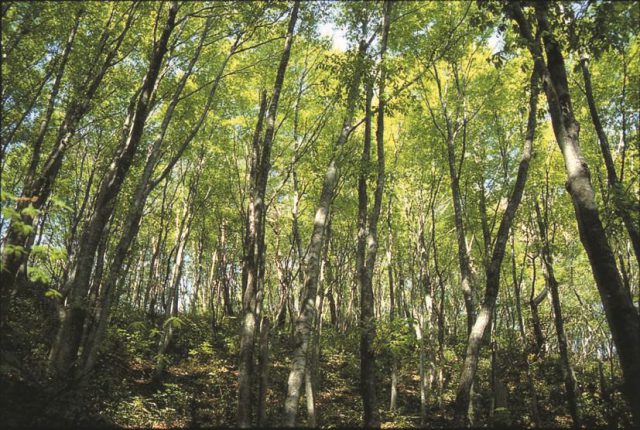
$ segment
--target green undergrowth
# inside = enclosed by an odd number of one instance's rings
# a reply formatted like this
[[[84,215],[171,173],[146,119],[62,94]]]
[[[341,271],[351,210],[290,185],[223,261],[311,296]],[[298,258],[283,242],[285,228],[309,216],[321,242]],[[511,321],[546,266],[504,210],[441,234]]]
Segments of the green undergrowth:
[[[7,427],[83,427],[168,428],[232,427],[236,423],[237,367],[239,322],[237,318],[226,318],[213,327],[210,317],[182,315],[172,322],[176,330],[175,338],[164,359],[168,365],[159,381],[152,378],[162,321],[129,311],[126,319],[115,315],[94,371],[82,385],[55,385],[46,370],[47,336],[34,334],[46,332],[46,328],[37,324],[37,317],[29,327],[34,333],[25,333],[15,321],[3,336],[2,365],[0,369],[1,420]],[[359,335],[356,328],[342,330],[327,325],[322,328],[316,407],[319,426],[330,428],[361,425],[362,410],[359,388]],[[380,326],[376,346],[380,376],[378,398],[382,428],[420,426],[420,380],[418,370],[418,349],[408,325],[395,321],[390,327]],[[531,427],[530,408],[531,389],[527,382],[523,355],[497,355],[496,375],[505,382],[508,394],[508,410],[498,409],[490,417],[491,373],[489,348],[484,348],[475,386],[476,425]],[[556,427],[571,426],[564,406],[558,357],[549,355],[531,364],[542,425]],[[270,339],[269,388],[267,394],[267,426],[280,426],[293,348],[291,332],[273,330]],[[451,425],[456,383],[461,364],[457,350],[446,348],[444,352],[443,385],[441,389],[435,379],[430,387],[426,426],[446,427]],[[583,384],[581,403],[587,425],[605,425],[622,412],[611,406],[620,401],[618,391],[612,391],[609,399],[602,399],[592,384]],[[394,359],[398,365],[398,402],[396,411],[389,411],[390,383],[389,368]],[[299,425],[307,425],[306,399],[302,397],[299,412]],[[577,372],[596,377],[597,367],[578,368]]]

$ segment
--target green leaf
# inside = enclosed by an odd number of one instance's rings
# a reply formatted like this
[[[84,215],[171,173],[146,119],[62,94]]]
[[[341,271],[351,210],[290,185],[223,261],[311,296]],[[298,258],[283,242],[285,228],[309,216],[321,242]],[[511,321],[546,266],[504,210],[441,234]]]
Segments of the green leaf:
[[[31,267],[28,267],[27,271],[29,280],[33,282],[41,283],[46,284],[51,282],[51,277],[49,272],[43,268],[39,266],[35,266]]]
[[[14,228],[18,231],[20,232],[24,235],[28,235],[34,231],[34,227],[28,224],[19,221],[14,224]]]
[[[9,201],[7,200],[15,201],[17,200],[17,196],[14,195],[4,190],[3,190],[1,191],[0,192],[0,200],[3,201]]]
[[[2,208],[2,216],[5,218],[9,218],[13,220],[18,220],[20,219],[20,215],[18,211],[17,211],[12,207],[6,206]]]
[[[185,323],[182,319],[177,316],[173,316],[169,318],[164,322],[163,327],[166,328],[169,324],[172,328],[176,328],[178,329]]]
[[[29,204],[29,206],[25,208],[21,211],[23,215],[29,216],[31,218],[35,218],[38,214],[39,213],[38,209],[34,208],[32,204]]]
[[[6,244],[4,248],[4,252],[9,255],[17,255],[24,254],[25,252],[24,247],[19,245]]]
[[[70,206],[65,203],[64,201],[57,197],[53,196],[50,200],[51,202],[54,207],[68,211],[72,210]]]
[[[45,297],[54,298],[62,298],[63,296],[58,290],[54,289],[49,289],[44,293]]]

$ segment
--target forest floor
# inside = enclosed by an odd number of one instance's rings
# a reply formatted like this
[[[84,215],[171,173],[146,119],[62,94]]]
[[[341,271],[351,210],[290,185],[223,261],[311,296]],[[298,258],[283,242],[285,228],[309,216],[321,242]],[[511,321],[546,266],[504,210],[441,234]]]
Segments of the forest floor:
[[[46,365],[47,328],[33,324],[29,336],[15,324],[8,334],[4,332],[0,360],[0,427],[91,428],[178,428],[233,427],[236,421],[237,389],[238,326],[235,317],[212,329],[206,318],[181,317],[182,323],[167,357],[168,364],[160,380],[152,380],[159,327],[147,319],[114,321],[94,373],[80,386],[56,385],[47,377]],[[316,407],[319,427],[360,427],[362,416],[362,406],[359,391],[359,362],[357,329],[342,331],[326,326],[322,336]],[[389,374],[380,374],[378,399],[382,428],[420,427],[420,381],[413,351],[403,358],[405,364],[399,367],[397,411],[389,412]],[[273,332],[270,341],[269,387],[266,400],[267,414],[266,427],[280,427],[292,351],[291,332]],[[547,391],[539,384],[540,413],[545,427],[570,427],[570,420],[563,408],[560,378],[546,381],[559,388]],[[513,396],[509,405],[513,426],[531,426],[526,416],[528,405],[515,399],[528,397],[519,365],[513,363],[513,374],[505,373]],[[427,410],[428,428],[450,427],[456,386],[446,384],[439,406],[432,396]],[[489,370],[484,359],[480,367],[477,388],[479,419],[476,425],[497,425],[486,417],[490,395]],[[297,421],[302,427],[307,424],[306,400],[302,396]],[[388,358],[380,355],[378,365],[379,369],[390,369]],[[540,368],[544,375],[557,375],[557,370]],[[458,368],[452,367],[448,370],[449,377],[456,374]],[[591,421],[598,426],[602,421]]]
[[[41,368],[44,356],[28,370],[29,364],[5,353],[0,371],[0,419],[7,427],[142,427],[146,428],[203,427],[234,427],[237,406],[237,331],[228,325],[204,340],[189,330],[173,347],[169,357],[170,363],[159,381],[152,381],[155,360],[142,353],[151,343],[134,324],[111,333],[108,348],[103,352],[94,374],[84,385],[52,387]],[[362,413],[360,397],[358,390],[359,370],[358,343],[346,335],[342,341],[321,353],[319,383],[316,406],[319,426],[327,427],[360,426]],[[292,353],[289,333],[279,333],[272,337],[270,348],[269,389],[267,393],[267,426],[279,426]],[[419,376],[401,369],[396,413],[388,412],[389,387],[381,387],[380,407],[382,427],[413,427],[419,425]],[[430,425],[436,427],[446,426],[444,410],[432,410],[430,414]],[[299,424],[307,425],[306,402],[303,394],[299,411]]]

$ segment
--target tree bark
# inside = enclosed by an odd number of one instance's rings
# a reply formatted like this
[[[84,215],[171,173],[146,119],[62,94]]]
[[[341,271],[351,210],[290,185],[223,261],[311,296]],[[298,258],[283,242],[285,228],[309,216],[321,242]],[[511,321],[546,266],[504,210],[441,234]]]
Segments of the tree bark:
[[[533,274],[532,279],[531,294],[529,300],[529,305],[531,312],[531,319],[533,328],[534,342],[533,352],[537,355],[546,352],[546,343],[541,324],[538,307],[547,295],[548,290],[547,286],[537,295],[535,295],[536,267],[535,258],[532,259],[532,260],[532,266]]]
[[[373,90],[370,84],[366,84],[366,89],[364,145],[361,160],[360,171],[358,183],[358,234],[356,258],[356,270],[360,293],[360,389],[363,405],[363,427],[379,427],[379,417],[377,412],[375,354],[373,343],[375,336],[375,330],[373,310],[374,300],[371,277],[373,269],[367,266],[368,260],[367,245],[375,247],[376,243],[371,231],[372,226],[367,224],[367,182],[371,142],[371,101],[373,94]]]
[[[197,176],[189,186],[189,191],[185,203],[183,214],[180,220],[179,228],[176,235],[176,241],[177,245],[175,259],[172,265],[169,286],[169,302],[167,311],[163,325],[163,330],[157,356],[156,365],[154,370],[153,379],[157,381],[161,378],[167,363],[165,355],[173,339],[175,325],[171,319],[178,317],[180,284],[182,277],[186,246],[191,232],[191,228],[194,215],[194,210],[195,186],[198,181]]]
[[[548,3],[540,2],[536,3],[536,19],[544,44],[544,54],[541,41],[532,35],[530,26],[518,1],[509,5],[509,11],[518,25],[521,36],[525,40],[536,64],[543,70],[543,82],[555,137],[564,159],[567,173],[567,187],[573,203],[581,241],[587,254],[604,309],[607,320],[619,357],[624,379],[623,393],[629,404],[635,424],[640,424],[640,319],[628,291],[624,287],[613,253],[605,233],[595,199],[588,166],[581,153],[579,142],[579,124],[575,118],[570,97],[565,63],[559,43],[554,37],[547,18]]]
[[[487,270],[487,276],[485,293],[479,314],[470,333],[462,373],[456,395],[454,420],[459,427],[467,423],[467,413],[471,399],[470,393],[477,367],[481,345],[485,330],[489,323],[494,310],[500,283],[500,270],[505,251],[508,236],[523,193],[528,173],[536,124],[539,67],[535,67],[531,75],[530,86],[529,112],[522,156],[518,170],[515,184],[504,213],[500,223],[492,253],[491,261]]]
[[[128,209],[122,230],[114,252],[114,257],[105,280],[104,287],[108,292],[114,288],[120,276],[126,258],[129,254],[131,246],[139,231],[145,205],[148,197],[160,182],[151,178],[159,162],[165,136],[183,90],[199,56],[211,26],[211,20],[207,20],[199,42],[187,67],[175,90],[160,127],[160,135],[154,142],[147,155],[143,171],[137,182],[132,202]],[[107,301],[107,306],[102,311],[100,317],[95,316],[99,321],[93,336],[94,347],[84,351],[82,360],[83,364],[82,375],[87,375],[93,366],[96,352],[95,348],[100,345],[106,328],[106,321],[110,313],[111,302]],[[227,61],[224,61],[209,95],[209,99],[213,96]],[[192,130],[188,137],[181,143],[184,147],[190,143],[195,134]],[[206,115],[209,106],[205,106],[202,115]],[[198,123],[193,129],[197,131],[202,123]]]
[[[269,341],[270,323],[268,317],[262,317],[260,329],[259,352],[259,363],[258,370],[259,382],[258,397],[257,420],[257,426],[261,427],[265,426],[267,417],[266,412],[266,398],[268,386],[269,356]]]
[[[393,270],[393,237],[391,217],[392,199],[392,194],[389,192],[387,211],[387,229],[388,227],[387,239],[386,262],[387,266],[389,290],[389,319],[392,324],[394,322],[396,313],[395,304],[395,294]],[[395,354],[392,358],[391,371],[390,400],[389,409],[391,412],[395,412],[397,408],[397,400],[398,392],[397,388],[398,380],[398,369],[397,360]]]
[[[578,400],[577,384],[569,358],[569,351],[564,326],[559,295],[558,283],[555,277],[553,265],[553,259],[548,238],[548,228],[542,216],[538,202],[536,197],[534,202],[539,235],[542,243],[541,251],[543,266],[543,272],[546,284],[551,293],[554,321],[560,354],[562,375],[565,387],[566,398],[574,428],[581,428],[581,421]]]
[[[34,218],[22,211],[30,205],[38,210],[44,207],[48,200],[62,164],[63,159],[67,149],[75,135],[79,123],[90,109],[92,101],[97,92],[106,73],[113,65],[113,61],[131,25],[137,3],[130,6],[126,23],[122,31],[115,40],[108,41],[109,32],[108,23],[97,45],[97,49],[95,61],[91,66],[83,82],[67,106],[63,120],[57,132],[53,146],[39,172],[35,172],[40,156],[38,147],[36,159],[31,161],[29,174],[16,209],[21,215],[20,223],[21,229],[13,220],[9,226],[7,234],[4,240],[4,249],[2,265],[3,277],[0,298],[3,302],[9,297],[8,293],[14,289],[18,278],[26,273],[20,274],[21,268],[25,268],[33,241],[33,231],[29,231],[29,227],[33,227]],[[99,60],[108,45],[112,47],[106,52],[103,62]],[[22,252],[11,252],[18,247]]]
[[[115,207],[115,202],[134,157],[149,113],[150,103],[163,59],[167,51],[169,38],[174,28],[178,6],[176,2],[171,2],[166,22],[161,37],[153,49],[147,72],[140,90],[132,100],[125,121],[115,160],[110,166],[99,187],[94,205],[94,210],[81,235],[78,257],[75,261],[65,288],[69,293],[69,307],[64,310],[58,332],[50,353],[51,368],[61,377],[68,376],[76,361],[82,327],[87,313],[86,295],[92,270],[94,256],[105,226],[109,220]]]
[[[18,277],[26,278],[26,257],[30,249],[33,235],[25,232],[16,225],[16,221],[11,220],[9,230],[3,245],[4,251],[2,264],[3,280],[0,290],[0,327],[4,327],[8,319],[10,297]],[[62,53],[51,91],[47,103],[46,109],[39,119],[40,124],[38,132],[32,144],[31,155],[24,182],[24,189],[30,190],[33,186],[41,156],[42,145],[45,139],[50,122],[53,115],[69,56],[71,52],[84,8],[79,8]],[[19,222],[25,226],[33,227],[34,218],[23,211],[34,199],[28,198],[20,201],[17,208],[21,218]],[[23,248],[12,248],[19,245]]]
[[[294,3],[290,15],[284,49],[279,64],[268,110],[266,106],[266,94],[262,96],[260,113],[255,132],[252,151],[249,191],[249,206],[247,212],[243,268],[243,320],[241,332],[241,344],[239,362],[237,424],[241,428],[251,427],[252,417],[252,401],[254,365],[254,349],[256,328],[264,274],[262,269],[264,262],[264,236],[266,212],[265,193],[271,165],[270,154],[275,133],[277,109],[293,43],[295,26],[297,21],[300,4],[299,0]],[[264,135],[262,137],[263,118],[266,123]]]
[[[617,214],[621,218],[630,238],[638,265],[640,268],[640,234],[638,228],[638,217],[634,220],[631,212],[629,208],[625,203],[625,199],[623,185],[618,177],[613,159],[611,155],[610,146],[595,103],[592,86],[591,75],[588,65],[589,59],[587,55],[582,55],[580,59],[580,64],[585,85],[585,93],[592,121],[597,135],[607,172],[608,185],[613,194],[613,201]]]
[[[445,129],[439,126],[431,107],[428,105],[433,123],[444,139],[447,147],[447,159],[449,171],[450,185],[454,209],[454,222],[456,233],[460,274],[460,283],[463,295],[467,320],[467,334],[470,334],[476,318],[476,307],[472,288],[473,278],[473,270],[471,264],[471,257],[467,245],[463,219],[462,204],[462,194],[460,188],[460,173],[466,149],[466,129],[467,123],[466,112],[463,112],[462,126],[457,124],[457,118],[451,117],[445,101],[440,78],[436,67],[434,66],[433,73],[437,86],[440,103],[445,121]],[[456,168],[455,141],[458,133],[463,130],[463,144],[459,163]],[[470,420],[473,414],[473,381],[471,381],[468,394],[470,399],[467,405],[467,413]],[[456,88],[458,97],[463,98],[464,94],[456,75]]]
[[[518,278],[516,267],[516,254],[514,237],[512,234],[511,248],[512,246],[512,275],[516,296],[515,298],[516,302],[517,322],[521,340],[524,346],[527,344],[527,339],[521,304],[521,296],[522,272]],[[536,427],[541,427],[541,422],[538,405],[538,395],[535,385],[534,376],[530,365],[528,349],[524,349],[524,354],[525,367],[530,393],[530,405],[533,422]],[[526,261],[527,251],[525,248],[525,260],[522,265],[524,271]],[[527,246],[529,238],[527,236]],[[535,271],[534,278],[535,280]]]
[[[466,243],[466,239],[461,204],[461,194],[458,173],[456,169],[456,162],[454,144],[455,136],[450,133],[446,140],[451,189],[454,209],[454,218],[458,248],[458,256],[461,280],[461,286],[464,298],[467,317],[467,332],[470,333],[476,318],[474,301],[472,291],[472,272],[469,253]]]
[[[337,161],[333,158],[329,163],[321,191],[319,204],[315,214],[311,237],[305,260],[304,277],[304,287],[305,295],[301,311],[295,322],[293,363],[289,374],[287,394],[285,401],[283,425],[287,427],[295,427],[298,407],[307,361],[307,351],[316,311],[315,306],[315,299],[320,268],[321,252],[325,238],[325,225],[328,219],[331,203],[335,193],[339,175]],[[335,151],[340,151],[346,142],[351,130],[358,90],[364,65],[364,58],[367,45],[364,34],[359,43],[354,72],[347,96],[347,105],[340,134],[337,140]]]
[[[371,113],[372,84],[367,85],[368,91],[365,109],[365,138],[359,182],[359,215],[360,231],[358,245],[358,253],[363,264],[359,269],[359,276],[361,304],[360,321],[361,336],[360,343],[360,380],[363,403],[363,426],[369,428],[380,428],[380,422],[377,401],[377,376],[375,352],[373,345],[376,334],[374,316],[373,273],[377,255],[378,245],[378,223],[381,210],[385,181],[384,131],[386,70],[385,59],[391,20],[391,2],[386,0],[383,4],[383,24],[380,45],[380,74],[378,92],[379,102],[376,123],[376,145],[377,163],[376,186],[374,192],[374,200],[370,215],[367,220],[367,167],[370,156],[372,111]]]

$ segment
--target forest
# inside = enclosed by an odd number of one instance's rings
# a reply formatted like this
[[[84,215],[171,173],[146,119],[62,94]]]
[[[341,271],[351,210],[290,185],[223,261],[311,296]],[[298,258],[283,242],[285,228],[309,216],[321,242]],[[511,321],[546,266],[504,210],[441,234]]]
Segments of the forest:
[[[602,0],[133,1],[2,1],[1,149],[0,418],[1,428],[179,428],[350,427],[633,428],[640,420],[640,1]]]

